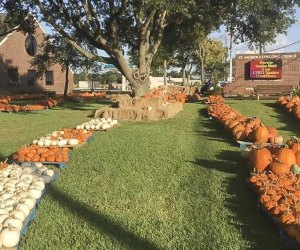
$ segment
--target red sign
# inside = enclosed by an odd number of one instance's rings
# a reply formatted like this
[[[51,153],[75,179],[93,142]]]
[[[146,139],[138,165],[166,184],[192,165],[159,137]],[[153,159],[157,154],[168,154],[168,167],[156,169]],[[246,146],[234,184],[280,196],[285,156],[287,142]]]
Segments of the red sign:
[[[253,79],[281,79],[282,75],[282,61],[281,59],[277,59],[267,60],[255,59],[257,60],[252,60],[250,63],[250,78]]]

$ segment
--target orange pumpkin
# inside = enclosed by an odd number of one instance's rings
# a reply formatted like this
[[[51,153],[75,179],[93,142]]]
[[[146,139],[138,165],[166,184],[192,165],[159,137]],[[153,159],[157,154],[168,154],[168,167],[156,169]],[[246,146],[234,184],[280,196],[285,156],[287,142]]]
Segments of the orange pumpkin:
[[[254,148],[250,151],[249,155],[249,159],[251,167],[260,173],[264,172],[268,167],[271,162],[272,164],[272,156],[270,151],[266,148],[262,147],[257,147],[259,148]]]
[[[276,153],[276,157],[277,157],[279,162],[288,164],[290,166],[296,163],[296,159],[295,154],[292,149],[286,148],[282,148]]]
[[[269,132],[267,128],[262,126],[255,129],[254,137],[254,141],[265,143],[268,141],[269,137]]]
[[[277,132],[276,128],[269,127],[268,129],[270,137],[271,136],[275,136],[273,137],[278,136],[278,132]]]
[[[277,175],[286,174],[290,172],[290,170],[291,166],[285,163],[278,162],[274,162],[270,164],[269,169],[272,172]]]
[[[299,149],[300,151],[300,142],[296,141],[298,142],[294,142],[290,147],[295,154]]]
[[[296,163],[298,165],[300,165],[300,150],[299,150],[295,153]]]

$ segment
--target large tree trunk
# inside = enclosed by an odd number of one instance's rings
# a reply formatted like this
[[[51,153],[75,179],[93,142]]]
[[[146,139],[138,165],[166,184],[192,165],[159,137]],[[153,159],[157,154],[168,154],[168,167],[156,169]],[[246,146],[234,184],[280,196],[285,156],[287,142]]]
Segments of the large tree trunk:
[[[69,77],[68,79],[69,75],[69,65],[67,62],[66,66],[65,75],[65,79],[64,94],[64,98],[66,98],[68,93]]]
[[[150,87],[150,79],[149,77],[145,79],[142,83],[138,81],[133,85],[131,84],[133,91],[133,96],[141,96],[145,94],[145,93],[149,91]]]

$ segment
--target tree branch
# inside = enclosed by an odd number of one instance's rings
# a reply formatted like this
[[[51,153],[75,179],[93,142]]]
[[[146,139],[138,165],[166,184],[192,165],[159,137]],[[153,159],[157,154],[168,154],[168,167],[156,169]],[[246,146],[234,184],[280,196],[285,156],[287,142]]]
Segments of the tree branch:
[[[152,47],[151,51],[148,56],[147,60],[148,60],[149,65],[151,65],[154,55],[156,54],[160,44],[162,40],[164,27],[164,23],[167,11],[163,11],[159,16],[158,23],[158,31],[157,38]]]

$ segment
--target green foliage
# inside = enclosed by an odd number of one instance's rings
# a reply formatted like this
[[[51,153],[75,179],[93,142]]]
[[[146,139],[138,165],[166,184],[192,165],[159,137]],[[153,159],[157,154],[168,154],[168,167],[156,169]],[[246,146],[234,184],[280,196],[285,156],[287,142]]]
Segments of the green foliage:
[[[36,24],[35,20],[22,0],[14,0],[4,1],[2,0],[0,3],[0,36],[4,36],[16,30],[16,31],[20,31],[24,33],[24,34],[29,33],[33,33],[35,32]]]
[[[299,6],[299,1],[279,1],[267,0],[265,1],[238,1],[231,6],[232,9],[230,13],[227,17],[226,23],[228,32],[231,34],[235,42],[242,42],[247,41],[251,49],[259,49],[261,53],[266,45],[274,43],[278,34],[286,33],[288,27],[295,22],[295,7]]]
[[[300,98],[300,86],[297,86],[293,88],[292,95],[295,96],[299,96]]]

